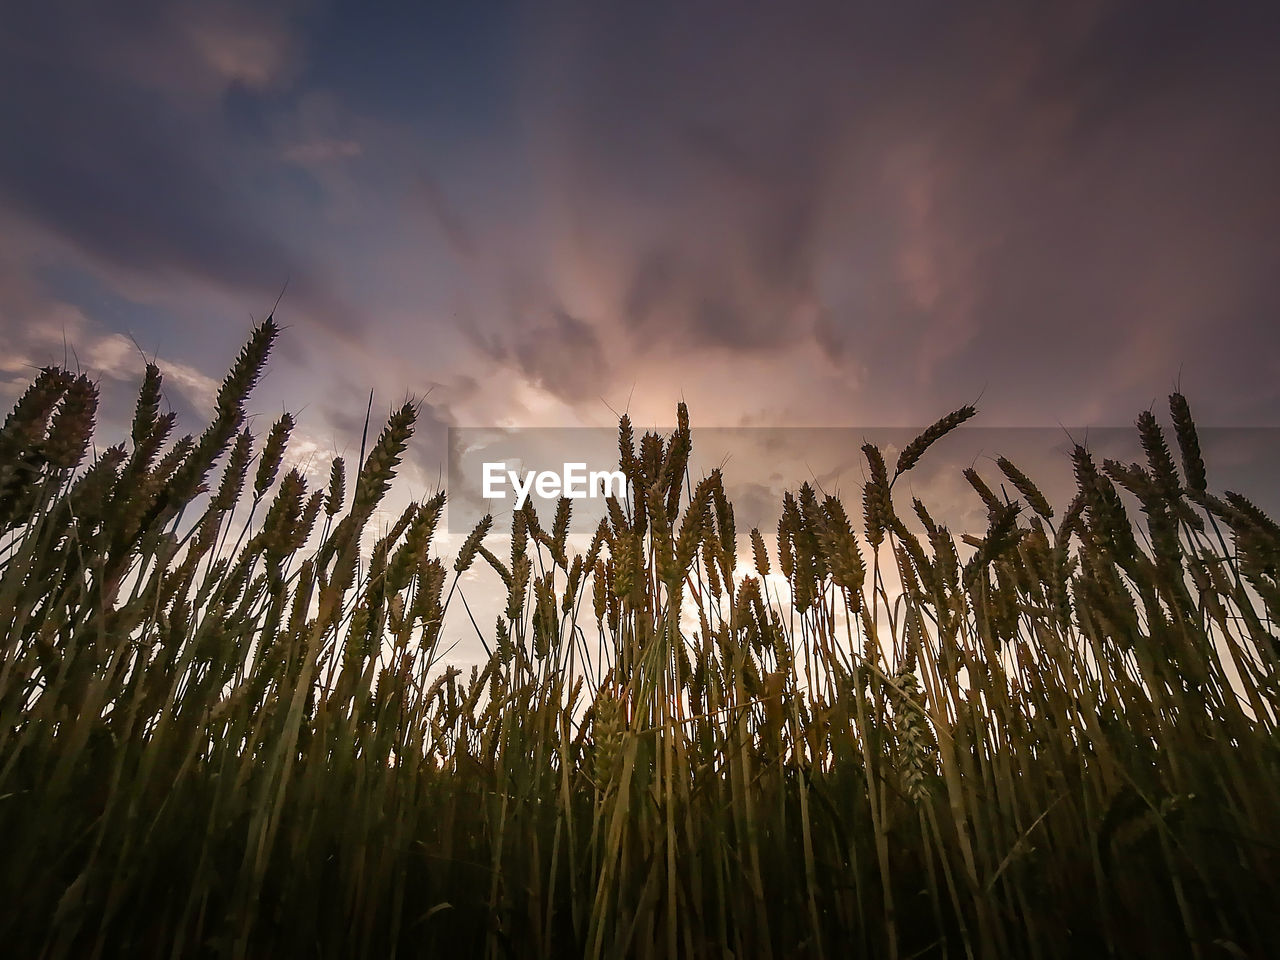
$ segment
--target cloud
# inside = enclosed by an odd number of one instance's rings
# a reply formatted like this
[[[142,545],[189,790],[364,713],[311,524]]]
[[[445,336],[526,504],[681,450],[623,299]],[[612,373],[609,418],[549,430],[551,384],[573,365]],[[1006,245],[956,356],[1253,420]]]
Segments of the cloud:
[[[54,365],[77,369],[96,379],[103,378],[129,385],[140,384],[146,363],[153,358],[160,367],[170,399],[180,399],[183,408],[204,415],[211,413],[219,382],[187,363],[145,356],[139,346],[125,335],[104,330],[73,306],[61,302],[38,306],[37,312],[24,313],[22,324],[13,324],[7,349],[0,359],[0,371],[6,375],[11,395],[21,392],[40,367]],[[2,315],[5,326],[10,326],[10,314]]]
[[[135,343],[121,334],[112,333],[88,338],[77,354],[82,365],[88,372],[120,381],[139,381],[145,361]],[[211,413],[220,382],[188,364],[155,358],[169,389],[176,387],[196,409],[203,413]]]
[[[592,324],[557,307],[544,310],[524,308],[522,325],[518,332],[506,331],[485,339],[477,335],[474,341],[491,359],[514,369],[531,385],[562,401],[572,404],[597,398],[602,387],[609,383],[611,368],[596,330]]]
[[[879,408],[913,421],[992,386],[986,400],[1005,421],[1042,423],[1087,416],[1120,423],[1185,364],[1215,392],[1214,406],[1280,414],[1269,357],[1279,345],[1257,322],[1280,308],[1274,235],[1280,208],[1268,171],[1280,157],[1280,135],[1266,118],[1280,107],[1280,64],[1263,49],[1280,16],[1257,8],[1210,17],[1192,7],[1099,2],[1051,10],[990,3],[921,17],[898,8],[818,3],[788,12],[776,7],[658,5],[638,12],[571,5],[542,20],[528,73],[527,124],[539,124],[539,157],[548,206],[544,281],[550,301],[590,300],[601,349],[625,380],[658,369],[770,358],[784,392],[811,396],[828,373],[805,367],[815,351],[831,369],[863,374],[831,400],[863,415]],[[1249,400],[1226,401],[1235,375],[1257,384]]]
[[[282,156],[287,162],[306,167],[360,156],[363,152],[363,146],[356,140],[321,139],[290,145],[283,150]]]
[[[12,11],[0,46],[11,64],[25,67],[33,81],[27,92],[45,82],[51,72],[70,73],[82,79],[93,77],[113,87],[126,86],[160,96],[168,102],[199,106],[217,102],[232,85],[262,92],[283,88],[295,78],[302,62],[298,21],[307,4],[290,2],[263,4],[242,0],[214,0],[177,4],[159,0],[127,0],[108,8],[83,0],[51,0]]]
[[[197,5],[180,17],[167,5],[141,4],[130,17],[104,18],[94,5],[61,4],[25,8],[8,34],[0,58],[0,85],[23,92],[0,103],[0,125],[21,148],[0,152],[0,205],[36,230],[58,237],[98,270],[121,278],[144,277],[152,285],[175,276],[271,300],[288,279],[293,302],[339,338],[351,339],[350,312],[341,293],[270,218],[271,205],[251,185],[282,174],[260,161],[253,142],[233,135],[222,113],[222,98],[237,89],[261,93],[288,82],[298,55],[288,19],[239,2]]]

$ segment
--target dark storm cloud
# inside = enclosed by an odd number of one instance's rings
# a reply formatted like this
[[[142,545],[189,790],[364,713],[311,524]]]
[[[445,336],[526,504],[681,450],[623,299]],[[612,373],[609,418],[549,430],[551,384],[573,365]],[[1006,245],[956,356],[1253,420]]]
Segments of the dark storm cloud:
[[[563,80],[545,100],[549,123],[563,123],[564,190],[584,215],[584,232],[613,231],[617,222],[655,239],[636,260],[625,298],[626,312],[644,338],[653,332],[645,322],[682,325],[691,344],[750,350],[770,347],[794,335],[778,314],[813,294],[822,223],[836,150],[851,124],[867,123],[880,112],[875,82],[887,69],[881,34],[871,43],[857,37],[849,8],[835,6],[784,13],[781,8],[712,6],[649,9],[642,18],[634,11],[601,10],[564,20],[571,24]],[[860,74],[873,82],[863,84],[865,103],[849,96]],[[894,27],[873,12],[871,26]],[[844,50],[846,36],[863,45]]]
[[[38,228],[53,233],[102,266],[145,277],[175,272],[269,301],[288,280],[293,302],[344,336],[349,315],[335,291],[280,233],[249,188],[263,172],[250,166],[252,150],[228,136],[220,106],[228,91],[264,95],[289,69],[294,54],[288,21],[279,10],[232,3],[99,5],[52,3],[23,5],[7,14],[0,55],[0,126],[11,146],[0,152],[0,203]]]
[[[528,382],[570,404],[597,398],[600,390],[609,380],[611,368],[595,328],[584,319],[573,316],[561,308],[542,310],[525,308],[512,315],[513,327],[476,340],[489,358],[516,368]]]
[[[588,323],[563,311],[555,311],[547,320],[516,341],[514,348],[515,359],[531,380],[556,395],[569,400],[579,400],[590,396],[607,377],[609,370],[597,335]]]
[[[1280,59],[1272,54],[1280,29],[1280,8],[1266,4],[1210,10],[1196,4],[1103,3],[1051,6],[988,3],[964,6],[683,4],[581,9],[545,22],[542,96],[529,109],[552,130],[551,178],[582,273],[613,287],[619,328],[611,337],[636,353],[712,350],[746,357],[814,342],[834,366],[866,362],[866,391],[966,396],[998,377],[1010,397],[1030,397],[1005,411],[1006,417],[1051,418],[1066,392],[1098,398],[1086,414],[1119,422],[1185,368],[1216,418],[1280,418],[1275,360],[1280,339],[1261,322],[1280,308],[1280,195],[1272,182],[1280,154]]]

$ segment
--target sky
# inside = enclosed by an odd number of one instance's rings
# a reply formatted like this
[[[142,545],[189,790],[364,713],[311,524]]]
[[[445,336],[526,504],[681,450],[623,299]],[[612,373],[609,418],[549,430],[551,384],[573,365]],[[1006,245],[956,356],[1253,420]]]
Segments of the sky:
[[[371,388],[377,416],[411,396],[424,401],[410,477],[425,488],[443,473],[446,426],[608,426],[626,408],[639,426],[670,424],[681,398],[702,427],[913,426],[975,400],[987,427],[1125,424],[1180,384],[1203,425],[1280,427],[1280,56],[1280,7],[1270,4],[1135,3],[701,3],[371,4],[335,1],[50,2],[11,6],[0,45],[0,400],[13,398],[43,363],[77,363],[102,383],[104,429],[124,422],[146,358],[159,358],[170,404],[195,431],[249,326],[273,310],[286,328],[254,407],[263,417],[297,413],[296,457],[355,453]]]

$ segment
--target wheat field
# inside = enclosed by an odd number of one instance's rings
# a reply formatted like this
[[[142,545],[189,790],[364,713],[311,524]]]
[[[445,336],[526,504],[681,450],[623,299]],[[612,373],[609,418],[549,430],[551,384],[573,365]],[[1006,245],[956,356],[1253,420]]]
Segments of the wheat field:
[[[284,468],[293,418],[282,416],[260,442],[247,430],[246,405],[279,331],[271,319],[256,327],[222,384],[210,424],[176,440],[174,415],[161,413],[161,372],[147,366],[128,439],[101,449],[95,439],[96,386],[82,374],[42,369],[0,429],[0,942],[10,957],[887,957],[892,958],[1267,957],[1280,941],[1280,742],[1275,731],[1280,694],[1280,527],[1243,495],[1211,492],[1187,400],[1170,397],[1171,438],[1150,411],[1136,420],[1146,463],[1098,462],[1081,446],[1071,456],[1078,494],[1058,512],[1013,462],[999,460],[999,478],[965,471],[990,525],[956,537],[896,485],[937,440],[975,415],[968,406],[938,421],[890,463],[870,444],[861,503],[843,503],[806,485],[784,498],[778,530],[737,530],[720,473],[691,477],[688,412],[670,437],[619,428],[619,462],[636,495],[610,509],[584,551],[571,547],[569,500],[550,518],[525,508],[500,532],[487,517],[450,558],[434,551],[445,494],[411,504],[393,523],[373,523],[413,434],[415,406],[395,410],[351,476],[338,458],[321,490]],[[468,675],[441,656],[462,615],[462,574],[487,567],[506,595],[503,615],[479,628],[490,656]]]

